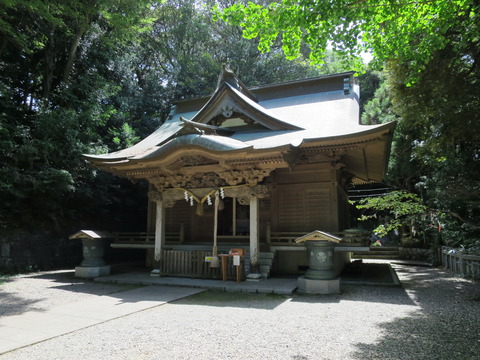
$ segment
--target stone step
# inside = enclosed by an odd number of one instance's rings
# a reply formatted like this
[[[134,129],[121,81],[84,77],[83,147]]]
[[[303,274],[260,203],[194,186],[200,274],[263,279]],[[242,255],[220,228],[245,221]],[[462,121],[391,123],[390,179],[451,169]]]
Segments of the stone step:
[[[262,275],[262,277],[266,279],[269,278],[270,274],[270,266],[261,266],[260,265],[259,270]]]
[[[395,260],[400,259],[400,256],[398,255],[376,255],[372,254],[366,255],[362,255],[352,254],[352,259],[370,259],[389,260]]]
[[[272,259],[273,261],[275,254],[274,252],[273,252],[260,252],[259,254],[259,258],[262,259]]]
[[[268,278],[270,275],[271,268],[274,260],[275,254],[275,252],[267,251],[261,251],[263,252],[259,252],[259,256],[258,260],[259,266],[259,271],[263,278]],[[250,260],[249,251],[247,251],[244,260],[245,273],[249,274],[250,270]]]
[[[275,253],[271,251],[267,252],[265,251],[259,253],[259,268],[260,272],[265,279],[267,279],[270,275],[271,268],[274,260],[275,254]]]
[[[260,258],[259,260],[259,264],[262,265],[267,265],[271,267],[273,263],[273,259]]]
[[[358,259],[367,259],[390,260],[395,260],[400,258],[399,249],[397,246],[371,246],[369,251],[365,252],[359,251],[353,253],[351,258]]]
[[[399,251],[399,248],[395,246],[371,246],[370,249],[370,251],[374,252],[377,251]]]
[[[369,251],[371,252],[365,251],[366,252],[358,251],[357,251],[353,253],[359,255],[366,255],[364,256],[373,255],[371,256],[380,255],[399,255],[399,251]]]
[[[265,265],[261,265],[259,266],[260,272],[265,272],[270,273],[271,268],[270,267],[270,266]]]

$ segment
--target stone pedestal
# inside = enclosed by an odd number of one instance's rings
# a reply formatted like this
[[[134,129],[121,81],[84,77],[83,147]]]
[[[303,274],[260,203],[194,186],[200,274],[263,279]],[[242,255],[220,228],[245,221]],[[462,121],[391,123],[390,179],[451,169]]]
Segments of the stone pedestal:
[[[298,290],[300,293],[317,294],[331,294],[340,293],[340,278],[336,275],[335,266],[334,246],[341,240],[333,235],[318,231],[315,231],[296,240],[297,243],[304,243],[309,257],[309,267],[304,276],[298,277]]]
[[[327,241],[306,241],[305,245],[309,254],[309,269],[306,271],[305,276],[298,277],[298,289],[300,293],[317,294],[335,294],[340,293],[340,278],[336,276],[336,273],[334,267],[334,243]]]
[[[305,278],[315,280],[330,280],[336,278],[336,275],[334,269],[334,243],[327,241],[306,241],[305,244],[309,257],[309,267],[305,274]]]
[[[106,265],[103,257],[105,253],[105,248],[107,244],[107,240],[100,238],[82,238],[83,252],[83,260],[79,267],[75,267],[75,276],[82,278],[91,278],[108,275],[110,274],[110,266]]]
[[[308,279],[304,276],[298,277],[298,290],[300,293],[313,294],[336,294],[340,293],[340,278],[333,279],[329,280],[316,280]]]
[[[83,260],[81,264],[82,267],[98,267],[105,266],[105,262],[103,258],[105,251],[105,247],[107,243],[105,239],[98,239],[82,238],[83,252]]]
[[[81,278],[93,278],[101,276],[109,275],[110,273],[110,266],[106,265],[105,266],[87,267],[79,266],[75,267],[75,276]]]

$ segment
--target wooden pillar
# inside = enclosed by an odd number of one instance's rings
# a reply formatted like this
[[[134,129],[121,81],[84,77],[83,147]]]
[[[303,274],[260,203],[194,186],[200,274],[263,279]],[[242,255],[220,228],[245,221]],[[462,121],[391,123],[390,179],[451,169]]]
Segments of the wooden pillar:
[[[218,253],[218,242],[217,244],[218,236],[218,218],[219,204],[220,200],[218,191],[215,192],[214,211],[214,231],[213,236],[214,242],[212,252],[212,257],[216,257]]]
[[[272,223],[268,222],[266,224],[266,242],[269,247],[270,247],[271,243],[271,224]]]
[[[151,273],[151,276],[160,276],[160,267],[161,263],[162,251],[165,245],[165,206],[164,201],[162,198],[161,193],[157,193],[153,199],[156,203],[156,211],[155,232],[154,255],[154,268]]]
[[[149,191],[148,195],[149,195],[147,202],[147,227],[146,229],[147,235],[153,234],[154,230],[155,220],[155,203],[154,199],[157,193],[154,189],[152,184],[149,184]]]
[[[338,187],[338,170],[334,167],[330,168],[331,191],[331,219],[332,219],[330,231],[335,232],[339,232],[339,210]]]
[[[259,237],[259,197],[252,195],[250,198],[250,273],[247,277],[251,279],[256,279],[262,277],[259,273],[259,248],[260,244]]]
[[[233,197],[232,200],[232,235],[235,236],[237,235],[237,202],[236,197]]]

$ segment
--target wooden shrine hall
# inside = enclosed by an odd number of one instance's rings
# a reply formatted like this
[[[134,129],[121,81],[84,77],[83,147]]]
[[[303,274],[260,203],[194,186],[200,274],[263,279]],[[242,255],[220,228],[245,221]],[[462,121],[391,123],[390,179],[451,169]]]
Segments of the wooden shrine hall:
[[[188,261],[192,269],[205,266],[205,256],[215,257],[234,248],[245,249],[246,274],[267,276],[270,271],[280,274],[301,274],[307,263],[305,251],[293,241],[297,237],[317,230],[340,235],[349,225],[347,188],[352,184],[381,181],[385,173],[395,124],[363,125],[359,124],[359,88],[351,72],[293,81],[248,89],[231,71],[223,69],[215,91],[210,97],[178,101],[175,105],[167,121],[149,136],[130,148],[104,155],[85,155],[86,159],[98,168],[132,180],[145,179],[149,182],[149,218],[145,234],[137,237],[119,236],[111,246],[119,248],[146,248],[147,265],[157,274],[195,276],[197,270],[175,270],[175,261]],[[201,257],[178,260],[171,254],[182,252],[204,251]],[[264,254],[270,261],[263,261]]]

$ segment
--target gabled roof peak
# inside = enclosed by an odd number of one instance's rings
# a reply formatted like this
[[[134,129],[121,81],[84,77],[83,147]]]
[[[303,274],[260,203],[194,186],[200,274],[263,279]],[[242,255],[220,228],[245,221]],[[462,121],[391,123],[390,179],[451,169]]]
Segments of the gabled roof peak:
[[[234,72],[227,67],[228,66],[223,66],[221,71],[217,85],[217,91],[225,82],[252,100],[258,103],[258,99],[256,97],[246,86],[234,73]]]
[[[234,131],[230,129],[196,122],[180,117],[180,121],[185,124],[182,130],[176,136],[188,134],[195,134],[199,132],[210,135],[214,134],[215,135],[228,136],[233,135]]]
[[[303,130],[303,128],[278,118],[263,107],[259,105],[257,98],[248,89],[228,68],[224,67],[219,78],[218,84],[214,93],[205,104],[190,120],[192,124],[197,123],[201,124],[218,125],[211,120],[219,116],[223,117],[224,121],[232,117],[236,119],[236,114],[248,119],[247,123],[250,122],[255,123],[269,130]]]

